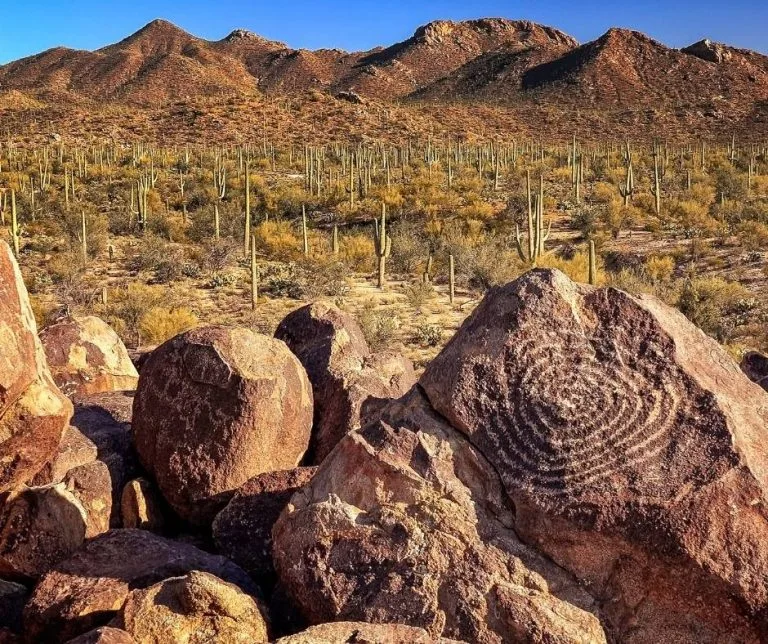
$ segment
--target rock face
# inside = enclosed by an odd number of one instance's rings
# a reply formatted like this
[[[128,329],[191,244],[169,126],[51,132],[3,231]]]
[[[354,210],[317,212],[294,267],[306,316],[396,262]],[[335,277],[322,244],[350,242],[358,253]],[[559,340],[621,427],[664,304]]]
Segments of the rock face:
[[[722,640],[752,642],[766,639],[764,616],[768,610],[768,509],[768,459],[764,438],[768,420],[768,395],[745,377],[723,349],[674,310],[649,297],[633,298],[619,291],[577,286],[557,271],[533,271],[514,282],[491,292],[424,374],[420,382],[432,406],[494,465],[516,510],[514,526],[519,535],[583,581],[602,602],[603,624],[618,642]]]
[[[82,317],[66,316],[40,331],[40,337],[55,382],[64,393],[72,397],[111,391],[135,389],[138,379],[138,374],[123,343],[113,329],[102,320],[94,316]]]
[[[72,469],[95,461],[99,455],[96,445],[76,427],[70,425],[65,431],[55,455],[38,473],[33,480],[34,485],[45,485],[62,481],[68,472]]]
[[[759,385],[768,392],[768,356],[753,351],[745,353],[740,366],[748,378]]]
[[[208,554],[190,545],[171,541],[142,530],[114,530],[89,541],[70,558],[58,564],[40,580],[25,608],[24,617],[25,636],[31,641],[64,642],[110,621],[120,609],[132,590],[146,588],[165,579],[186,574],[194,570],[210,573],[251,593],[257,591],[249,577],[239,568],[224,558]]]
[[[0,241],[0,354],[0,494],[30,480],[56,452],[59,442],[72,414],[72,405],[54,384],[47,366],[44,352],[37,336],[35,320],[18,266],[7,243]]]
[[[338,622],[313,626],[300,633],[279,639],[275,644],[345,644],[357,642],[375,644],[447,644],[452,641],[442,638],[434,639],[424,630],[419,628],[397,624],[372,624],[361,622]]]
[[[112,492],[110,522],[110,527],[119,527],[122,491],[126,484],[139,473],[139,465],[132,438],[131,427],[133,396],[130,392],[110,392],[80,397],[76,404],[72,424],[96,448],[96,460],[104,464],[109,472]]]
[[[86,535],[87,513],[76,497],[65,489],[63,483],[44,487],[30,488],[12,493],[7,497],[0,513],[0,575],[9,575],[25,579],[35,579],[45,573],[61,560],[68,557],[82,545]]]
[[[233,584],[227,583],[210,574],[194,571],[185,576],[168,579],[145,589],[132,592],[128,597],[115,623],[131,635],[138,642],[184,642],[190,644],[202,644],[212,642],[252,644],[268,641],[267,623],[257,602]]]
[[[605,642],[601,626],[593,611],[597,604],[566,572],[519,541],[512,528],[515,513],[492,466],[461,435],[433,413],[417,388],[410,395],[389,405],[382,413],[382,420],[344,438],[323,463],[310,483],[294,496],[275,526],[273,553],[280,581],[312,624],[343,620],[406,624],[423,628],[435,637],[442,635],[471,642],[549,641],[554,642]]]
[[[10,632],[20,632],[22,623],[22,612],[27,598],[28,592],[25,586],[0,579],[0,627],[5,627]],[[3,642],[2,628],[0,628],[0,642]]]
[[[227,506],[217,516],[213,524],[213,535],[218,551],[232,560],[256,578],[272,576],[274,572],[272,560],[272,529],[280,514],[295,493],[309,482],[316,471],[316,467],[304,467],[290,470],[261,474],[251,479],[240,488]]]
[[[390,398],[397,398],[405,394],[417,380],[411,362],[398,353],[388,352],[372,355],[361,330],[354,318],[328,303],[317,302],[292,312],[279,325],[275,335],[286,343],[304,365],[312,384],[315,402],[314,428],[310,455],[313,463],[319,464],[346,434],[358,428]]]
[[[101,627],[70,640],[67,644],[136,644],[136,640],[123,630],[111,627]]]
[[[106,464],[98,460],[70,469],[65,476],[63,482],[67,490],[75,496],[81,503],[86,513],[86,538],[92,538],[109,530],[112,511],[113,495],[111,475]]]
[[[135,442],[141,461],[154,477],[163,495],[180,516],[194,523],[209,523],[234,490],[256,474],[297,466],[308,446],[312,421],[312,390],[303,367],[283,342],[244,329],[209,327],[196,329],[175,337],[154,351],[143,367],[134,405],[133,427]]]

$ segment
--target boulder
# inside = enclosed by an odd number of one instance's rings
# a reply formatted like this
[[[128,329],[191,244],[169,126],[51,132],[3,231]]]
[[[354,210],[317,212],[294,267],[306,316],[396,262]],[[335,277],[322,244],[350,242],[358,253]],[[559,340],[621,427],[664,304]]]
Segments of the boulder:
[[[282,342],[242,328],[207,327],[193,330],[175,337],[153,351],[142,370],[134,404],[133,429],[136,447],[142,463],[153,477],[166,500],[182,518],[199,525],[209,524],[238,487],[257,474],[297,466],[308,447],[312,421],[312,390],[302,365]]]
[[[567,572],[520,541],[513,530],[514,509],[506,498],[500,479],[488,461],[460,434],[435,414],[417,388],[382,411],[380,420],[346,436],[320,466],[310,483],[294,495],[274,527],[273,557],[282,586],[311,624],[339,621],[398,623],[424,628],[432,637],[444,636],[472,642],[606,642],[600,623],[594,613],[596,603]]]
[[[411,362],[399,353],[391,352],[372,354],[360,327],[353,317],[327,302],[317,302],[298,309],[287,316],[278,326],[275,336],[284,341],[304,365],[312,385],[315,404],[313,435],[309,455],[312,463],[320,464],[343,436],[361,426],[379,410],[388,399],[404,395],[417,380]]]
[[[275,644],[348,644],[352,643],[379,644],[448,644],[455,641],[442,638],[432,638],[424,629],[398,624],[371,624],[363,622],[337,622],[313,626],[297,634],[278,639]]]
[[[136,640],[123,630],[112,627],[106,626],[95,629],[68,641],[67,644],[136,644]]]
[[[258,590],[244,571],[224,558],[206,553],[190,545],[172,541],[142,530],[114,530],[89,541],[71,557],[59,563],[40,580],[26,606],[24,613],[24,633],[29,641],[63,642],[109,622],[121,608],[131,591],[148,587],[165,579],[186,574],[194,570],[210,573],[241,588],[252,595]]]
[[[750,380],[761,386],[764,390],[768,391],[768,356],[754,351],[746,353],[743,357],[741,363],[741,368]]]
[[[100,461],[93,462],[70,469],[65,476],[63,482],[67,490],[79,500],[86,513],[86,538],[92,538],[109,530],[112,511],[113,496],[111,475],[106,464]]]
[[[267,623],[262,610],[257,601],[234,585],[223,581],[208,573],[194,571],[184,576],[165,580],[145,589],[133,591],[126,600],[114,624],[130,633],[137,642],[183,642],[187,644],[206,644],[211,642],[252,644],[268,642]]]
[[[64,393],[71,397],[111,391],[135,389],[138,379],[138,373],[132,362],[124,345],[113,329],[101,319],[93,316],[77,317],[67,315],[41,330],[40,337],[54,381]]]
[[[161,499],[153,484],[145,478],[139,478],[128,482],[123,490],[121,500],[121,510],[122,526],[126,528],[134,528],[147,530],[155,532],[162,532],[166,523],[163,512]]]
[[[265,473],[251,479],[239,488],[232,500],[216,517],[213,524],[213,535],[218,551],[236,563],[254,577],[272,577],[274,573],[272,561],[272,529],[280,514],[296,491],[305,486],[311,479],[317,468],[313,467],[303,467],[290,470]]]
[[[65,431],[61,440],[57,451],[50,462],[45,465],[33,479],[32,484],[38,486],[61,482],[71,469],[94,462],[97,458],[98,452],[96,445],[76,427],[69,425]]]
[[[28,596],[28,591],[26,587],[20,584],[0,579],[0,626],[5,627],[11,632],[17,633],[20,632],[22,623],[22,612]],[[4,640],[0,637],[0,643]]]
[[[768,394],[747,379],[726,352],[679,313],[650,296],[632,297],[615,289],[578,286],[558,271],[534,270],[509,284],[492,290],[422,376],[420,383],[433,408],[481,452],[497,472],[515,509],[514,526],[521,538],[577,577],[600,602],[603,626],[616,642],[677,641],[765,641],[768,606],[768,457],[764,442],[768,422]]]
[[[37,473],[55,454],[60,441],[72,415],[72,404],[58,389],[52,379],[47,366],[44,352],[38,338],[35,320],[18,266],[8,245],[0,240],[0,357],[0,494],[31,480]]]
[[[80,397],[75,405],[75,412],[71,422],[96,448],[96,459],[106,465],[109,471],[112,493],[110,523],[110,527],[119,527],[122,491],[127,483],[139,474],[139,465],[132,438],[131,425],[133,398],[132,392],[111,392]]]
[[[0,574],[25,579],[35,579],[44,574],[60,561],[68,557],[82,545],[86,535],[87,513],[76,497],[66,490],[62,483],[48,486],[19,490],[8,495],[0,512]]]

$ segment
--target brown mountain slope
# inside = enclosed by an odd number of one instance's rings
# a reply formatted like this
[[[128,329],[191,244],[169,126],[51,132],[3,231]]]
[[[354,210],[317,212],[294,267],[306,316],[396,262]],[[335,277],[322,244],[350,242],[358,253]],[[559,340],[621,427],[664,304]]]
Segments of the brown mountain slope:
[[[557,97],[561,101],[589,105],[639,107],[687,106],[719,101],[733,110],[752,105],[758,100],[768,97],[768,71],[759,64],[761,58],[768,64],[768,58],[752,52],[752,62],[747,65],[742,54],[719,63],[710,61],[682,50],[671,49],[641,33],[622,29],[611,29],[605,35],[570,52],[558,59],[530,69],[523,76],[523,87],[527,90],[536,90],[545,96]]]

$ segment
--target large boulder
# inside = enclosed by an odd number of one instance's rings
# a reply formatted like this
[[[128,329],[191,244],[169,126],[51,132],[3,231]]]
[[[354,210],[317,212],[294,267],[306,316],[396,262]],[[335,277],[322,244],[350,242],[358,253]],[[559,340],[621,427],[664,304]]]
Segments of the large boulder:
[[[121,339],[107,323],[95,316],[77,317],[67,315],[41,330],[40,336],[54,380],[61,390],[71,397],[113,391],[135,389],[138,379],[138,374]]]
[[[618,290],[578,286],[557,271],[536,270],[503,287],[493,289],[422,376],[420,383],[434,409],[465,436],[493,466],[515,508],[514,525],[520,537],[576,576],[600,599],[604,627],[617,642],[675,641],[766,641],[768,605],[768,456],[764,442],[768,418],[768,394],[748,380],[724,350],[673,309],[648,296],[634,298]]]
[[[42,575],[63,559],[67,558],[83,544],[87,529],[87,513],[78,499],[65,488],[64,483],[48,486],[23,489],[9,494],[0,510],[0,574],[23,579],[35,579]]]
[[[7,243],[0,241],[0,349],[0,493],[8,491],[21,484],[30,481],[54,455],[72,414],[72,404],[58,389],[52,379],[47,366],[44,352],[38,338],[35,320],[18,266]]]
[[[251,479],[241,486],[231,501],[216,517],[213,524],[213,535],[218,551],[232,560],[253,576],[260,578],[273,576],[274,570],[272,560],[272,529],[280,514],[295,493],[308,483],[316,471],[316,467],[303,467],[287,470],[261,474]]]
[[[513,530],[514,509],[506,498],[499,476],[481,453],[430,409],[422,394],[417,390],[383,410],[379,421],[345,437],[323,463],[309,484],[296,493],[274,527],[273,555],[282,586],[311,624],[339,621],[401,623],[426,629],[432,637],[445,636],[472,642],[605,642],[603,631],[595,614],[596,603],[567,572],[520,541]]]
[[[749,379],[761,386],[764,390],[768,391],[768,356],[755,351],[750,351],[745,354],[742,359],[741,364],[742,369]]]
[[[267,622],[262,609],[255,599],[234,585],[223,581],[208,573],[194,571],[184,576],[165,580],[145,589],[133,591],[126,600],[114,624],[126,631],[138,642],[183,642],[187,644],[206,644],[211,642],[253,644],[268,642]]]
[[[27,604],[24,613],[24,633],[29,641],[63,642],[109,622],[121,608],[131,591],[148,587],[165,579],[185,575],[194,570],[208,572],[224,580],[235,584],[246,592],[255,594],[258,590],[244,571],[224,558],[208,554],[188,544],[171,541],[143,530],[114,530],[89,541],[71,557],[59,563],[40,580]]]
[[[309,454],[313,463],[319,464],[346,434],[358,428],[390,399],[404,395],[416,381],[416,376],[410,361],[399,353],[393,352],[372,353],[358,324],[353,317],[327,302],[317,302],[298,309],[287,316],[278,326],[275,336],[284,341],[304,365],[312,385],[315,403],[313,435]]]
[[[175,337],[154,350],[142,370],[134,404],[133,427],[135,443],[142,463],[153,476],[165,498],[181,517],[197,524],[209,524],[235,490],[250,478],[263,472],[290,468],[298,465],[308,446],[312,422],[312,390],[303,366],[282,342],[242,328],[207,327],[193,330]]]
[[[369,644],[448,644],[455,641],[442,638],[433,638],[424,629],[398,624],[372,624],[361,622],[336,622],[313,626],[299,633],[278,639],[275,644],[350,644],[354,643]]]

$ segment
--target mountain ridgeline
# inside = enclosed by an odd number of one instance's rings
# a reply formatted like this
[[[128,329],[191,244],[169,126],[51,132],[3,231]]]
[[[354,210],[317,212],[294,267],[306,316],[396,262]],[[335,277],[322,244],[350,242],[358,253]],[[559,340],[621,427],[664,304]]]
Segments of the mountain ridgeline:
[[[300,50],[238,29],[220,41],[208,41],[192,35],[166,21],[156,20],[122,41],[92,52],[58,47],[0,67],[0,92],[17,91],[45,100],[65,98],[77,101],[112,101],[134,105],[159,106],[169,102],[202,97],[294,93],[316,90],[334,95],[352,91],[364,100],[514,103],[522,100],[555,101],[578,108],[596,107],[686,106],[744,116],[763,113],[768,99],[768,56],[704,40],[683,49],[672,49],[640,33],[616,28],[596,40],[583,45],[559,30],[527,21],[483,19],[462,22],[436,21],[417,29],[412,37],[400,43],[363,52],[346,52],[338,49]]]

